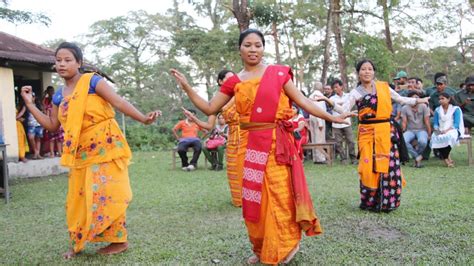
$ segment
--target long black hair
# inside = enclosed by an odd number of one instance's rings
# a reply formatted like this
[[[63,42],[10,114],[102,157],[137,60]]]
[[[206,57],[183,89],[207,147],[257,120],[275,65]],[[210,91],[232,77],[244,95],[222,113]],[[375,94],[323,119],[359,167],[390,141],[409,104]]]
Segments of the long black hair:
[[[83,61],[83,55],[82,51],[76,44],[69,42],[62,42],[58,47],[55,52],[55,56],[56,56],[59,50],[62,49],[66,49],[70,51],[73,55],[77,62],[79,62],[82,67]]]
[[[357,73],[360,71],[362,65],[366,63],[370,63],[372,66],[375,73],[376,69],[376,68],[374,63],[369,59],[361,59],[361,60],[357,62],[356,66],[355,66]]]
[[[262,42],[264,48],[265,46],[265,41],[264,36],[262,32],[256,29],[248,29],[240,33],[239,40],[239,47],[241,46],[244,39],[249,35],[253,33],[259,36]]]
[[[220,87],[219,81],[223,81],[224,80],[226,75],[230,72],[233,73],[233,71],[226,69],[221,70],[218,74],[217,79],[218,86],[219,85]]]
[[[452,101],[452,99],[451,95],[446,92],[443,92],[439,93],[439,96],[441,96],[448,99],[449,100],[448,103],[449,105]]]

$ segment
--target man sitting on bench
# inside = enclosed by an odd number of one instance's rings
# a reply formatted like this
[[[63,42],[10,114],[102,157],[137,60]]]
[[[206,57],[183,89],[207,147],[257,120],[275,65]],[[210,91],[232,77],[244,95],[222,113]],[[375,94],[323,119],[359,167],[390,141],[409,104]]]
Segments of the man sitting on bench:
[[[197,124],[186,117],[186,119],[180,121],[174,126],[172,130],[175,137],[178,141],[178,145],[177,150],[182,162],[182,171],[192,171],[196,169],[198,160],[202,149],[201,141],[198,136],[198,132],[202,130]],[[188,162],[187,152],[188,148],[193,148],[193,156],[190,162]],[[192,109],[187,110],[195,115],[196,111]],[[178,134],[178,131],[181,131],[181,138]]]
[[[403,136],[405,140],[407,147],[409,153],[415,161],[414,167],[419,168],[423,167],[421,163],[423,158],[422,154],[428,143],[428,139],[431,135],[430,112],[429,107],[425,104],[417,104],[413,106],[403,105],[401,112]],[[415,91],[410,91],[407,96],[410,97],[419,98],[420,95]],[[412,143],[415,139],[417,142],[416,148]]]

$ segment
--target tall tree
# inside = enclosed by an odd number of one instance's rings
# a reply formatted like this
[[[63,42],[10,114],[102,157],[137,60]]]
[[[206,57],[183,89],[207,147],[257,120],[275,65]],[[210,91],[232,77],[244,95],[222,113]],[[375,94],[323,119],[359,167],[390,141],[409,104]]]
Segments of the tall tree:
[[[393,45],[392,40],[391,32],[390,27],[390,22],[389,18],[390,8],[387,2],[387,0],[378,0],[378,4],[382,6],[382,11],[383,9],[382,15],[383,13],[384,29],[386,43],[388,50],[394,53]]]
[[[42,24],[46,26],[49,26],[51,22],[50,18],[42,13],[38,13],[34,12],[19,10],[15,10],[8,8],[9,2],[8,0],[2,0],[0,3],[0,10],[0,20],[5,20],[10,23],[17,24],[32,24],[37,23]]]
[[[331,13],[333,17],[332,19],[333,23],[333,30],[335,38],[336,46],[338,57],[339,68],[341,76],[341,80],[346,88],[348,87],[347,66],[347,62],[345,53],[343,45],[342,31],[341,16],[340,17],[341,11],[341,0],[331,0],[333,9]]]
[[[324,84],[326,84],[327,78],[327,73],[329,68],[330,60],[331,38],[332,30],[331,32],[332,22],[332,1],[329,1],[329,6],[327,10],[327,19],[325,29],[325,38],[323,42],[324,52],[324,56],[323,60],[321,77],[320,82]]]
[[[203,0],[201,1],[193,1],[193,5],[194,5],[197,12],[201,17],[209,18],[212,24],[211,30],[218,30],[222,29],[222,27],[228,20],[232,16],[227,8],[223,8],[227,1],[221,0]]]
[[[278,27],[282,22],[283,18],[284,19],[282,11],[280,8],[282,6],[275,1],[277,0],[264,0],[255,3],[252,7],[253,12],[253,17],[259,27],[266,27],[270,28],[269,33],[273,38],[275,50],[275,56],[277,65],[282,63],[280,49],[280,44],[279,31]]]
[[[147,110],[158,107],[165,104],[171,96],[168,87],[162,87],[165,83],[172,84],[165,79],[172,81],[168,75],[163,79],[157,79],[156,65],[174,60],[169,57],[168,49],[170,49],[169,40],[161,30],[170,18],[160,15],[151,15],[144,11],[132,11],[126,15],[96,22],[91,27],[91,32],[87,35],[89,45],[93,45],[97,56],[95,60],[98,65],[115,80],[119,88],[119,93],[127,98],[133,103]]]
[[[237,21],[240,32],[244,31],[249,28],[250,22],[252,15],[250,11],[249,4],[247,0],[233,0],[232,5],[232,7],[229,7],[230,9]]]
[[[207,93],[209,98],[211,98],[215,90],[215,78],[218,72],[224,68],[233,69],[240,67],[240,62],[235,52],[235,47],[237,47],[237,43],[235,39],[236,31],[231,31],[215,30],[207,31],[197,28],[181,31],[176,33],[173,38],[175,43],[175,49],[184,52],[184,55],[188,56],[192,59],[197,75],[197,81],[200,78],[204,78]]]

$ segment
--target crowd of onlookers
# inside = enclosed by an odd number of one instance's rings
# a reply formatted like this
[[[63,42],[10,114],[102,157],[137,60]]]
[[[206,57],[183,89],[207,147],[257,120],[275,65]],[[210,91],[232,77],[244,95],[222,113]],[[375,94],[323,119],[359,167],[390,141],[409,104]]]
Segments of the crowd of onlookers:
[[[50,132],[44,129],[27,109],[20,97],[19,96],[20,101],[17,107],[17,116],[16,114],[19,149],[19,160],[25,162],[29,159],[37,160],[43,158],[43,156],[52,157],[61,157],[63,137],[64,133],[62,129],[56,132]],[[49,116],[51,116],[53,106],[52,99],[55,92],[54,87],[48,85],[43,98],[37,97],[33,94],[35,105],[44,113]]]
[[[433,81],[435,85],[427,88],[423,88],[423,81],[417,77],[409,77],[405,71],[399,71],[389,86],[402,96],[419,98],[430,97],[429,104],[403,105],[393,102],[392,119],[401,127],[406,146],[406,156],[414,160],[413,166],[417,168],[423,167],[422,160],[428,160],[433,149],[435,156],[443,160],[448,167],[454,167],[454,162],[450,155],[450,151],[458,142],[463,135],[469,135],[474,122],[474,76],[470,76],[456,89],[449,87],[446,73],[435,73]],[[299,153],[302,158],[312,157],[313,162],[319,164],[325,164],[327,158],[317,149],[303,151],[302,146],[307,143],[320,143],[333,142],[335,146],[335,154],[343,164],[357,164],[357,152],[355,146],[355,136],[351,118],[347,118],[347,124],[331,123],[319,118],[301,112],[298,107],[294,106],[295,116],[290,120],[294,127],[295,144]],[[178,142],[178,152],[182,162],[182,170],[191,171],[195,169],[201,150],[211,163],[211,170],[222,170],[222,162],[227,134],[225,120],[220,116],[214,129],[208,131],[198,125],[194,110],[189,110],[194,115],[189,115],[172,129]],[[316,99],[320,96],[325,96],[330,99],[336,104],[343,106],[348,100],[348,95],[341,80],[337,79],[326,85],[316,81],[313,94],[308,97]],[[333,108],[323,101],[314,101],[319,107],[333,113]],[[223,136],[218,146],[210,147],[207,143],[216,136]],[[186,153],[190,147],[193,151],[192,161],[188,161]],[[199,132],[204,132],[203,143],[199,136]]]
[[[447,166],[454,167],[454,162],[449,154],[451,149],[464,134],[469,135],[474,122],[474,76],[470,76],[456,89],[449,87],[447,77],[444,73],[436,73],[433,80],[435,85],[427,88],[423,88],[423,81],[417,77],[409,77],[405,71],[400,71],[393,80],[392,89],[402,96],[420,98],[429,96],[429,106],[425,104],[418,104],[414,106],[403,105],[393,102],[392,119],[401,126],[408,154],[414,161],[413,167],[422,168],[422,160],[429,160],[432,148],[436,157],[444,160]],[[173,129],[173,133],[178,142],[177,148],[184,171],[191,171],[197,168],[197,162],[202,151],[210,162],[212,170],[222,170],[225,145],[228,134],[228,128],[225,119],[220,115],[213,119],[211,127],[199,126],[207,123],[197,119],[195,110],[184,110],[185,119],[178,122]],[[327,158],[317,149],[310,151],[303,151],[302,145],[309,143],[324,143],[331,141],[335,143],[335,154],[343,164],[357,164],[357,153],[355,147],[355,136],[351,118],[347,118],[347,124],[331,123],[319,118],[301,112],[298,107],[294,106],[295,115],[291,120],[294,127],[295,142],[298,152],[302,158],[311,156],[314,163],[325,164]],[[17,113],[17,124],[20,147],[20,162],[28,159],[40,159],[44,156],[53,157],[61,155],[63,136],[63,131],[51,132],[45,131],[20,101]],[[309,97],[315,99],[324,95],[336,104],[343,106],[348,100],[348,95],[341,80],[336,79],[330,84],[325,85],[316,81],[313,94]],[[54,90],[53,86],[48,86],[42,99],[35,98],[36,105],[47,115],[51,115]],[[319,107],[330,112],[334,112],[330,106],[323,101],[314,101]],[[187,156],[188,149],[192,149],[193,155],[190,161]]]
[[[446,73],[436,73],[433,80],[434,86],[426,88],[423,87],[423,81],[417,77],[409,77],[405,71],[399,71],[389,86],[400,95],[406,97],[414,97],[418,98],[429,97],[429,105],[419,104],[412,106],[392,102],[392,118],[402,129],[407,152],[414,161],[413,167],[422,168],[422,160],[428,160],[432,149],[436,157],[443,159],[448,167],[454,167],[454,162],[449,154],[451,148],[455,146],[463,135],[470,135],[470,131],[474,123],[474,76],[470,76],[456,89],[449,87]],[[336,153],[342,163],[348,163],[357,164],[353,129],[348,118],[348,124],[336,124],[327,122],[311,116],[306,116],[309,130],[309,142],[314,143],[323,143],[327,141],[334,141]],[[342,80],[335,79],[332,83],[324,86],[318,82],[315,87],[315,91],[310,97],[316,98],[322,94],[341,106],[348,101],[348,93],[344,92]],[[325,163],[324,157],[320,156],[317,152],[312,155],[314,163]],[[322,107],[328,111],[333,112],[329,105],[322,103]],[[324,130],[324,136],[321,135]]]

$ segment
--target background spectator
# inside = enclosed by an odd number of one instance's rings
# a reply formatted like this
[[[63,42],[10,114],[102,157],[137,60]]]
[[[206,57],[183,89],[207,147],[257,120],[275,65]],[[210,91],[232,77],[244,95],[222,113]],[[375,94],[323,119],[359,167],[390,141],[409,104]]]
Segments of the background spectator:
[[[473,75],[466,78],[465,82],[465,88],[457,93],[454,98],[458,105],[460,106],[463,113],[463,117],[464,125],[466,129],[466,134],[471,134],[471,129],[474,125],[474,75]]]
[[[355,152],[355,144],[351,124],[351,118],[349,117],[344,120],[349,124],[344,124],[332,123],[332,129],[333,133],[336,143],[336,154],[339,154],[342,163],[347,163],[347,156],[346,152],[343,148],[342,143],[345,141],[348,147],[348,151],[350,159],[352,164],[357,164],[357,160]],[[341,80],[335,79],[331,86],[335,93],[330,99],[336,104],[340,106],[349,106],[349,95],[343,92],[343,84]],[[350,110],[344,110],[344,112],[350,112]]]
[[[401,111],[403,136],[405,140],[407,147],[409,153],[415,161],[414,167],[421,168],[422,166],[421,162],[423,158],[422,154],[428,143],[428,139],[431,134],[430,115],[430,111],[426,104],[417,104],[413,106],[404,105]],[[415,91],[410,91],[407,97],[419,98],[420,94]],[[415,139],[418,142],[415,148],[412,143]]]
[[[202,150],[206,158],[211,164],[210,170],[214,170],[219,171],[223,170],[223,161],[226,144],[228,138],[229,128],[225,121],[224,116],[220,113],[217,117],[217,123],[210,133],[209,137],[206,141],[204,146],[203,146]],[[216,143],[211,146],[209,142],[210,141]],[[216,151],[216,154],[211,154],[211,151]]]
[[[197,167],[197,162],[199,158],[202,148],[201,142],[198,134],[202,129],[194,122],[190,118],[186,116],[184,120],[179,121],[173,128],[172,130],[175,137],[178,141],[178,145],[177,150],[182,162],[182,171],[194,171]],[[188,148],[193,148],[193,156],[190,162],[188,162],[187,152]],[[188,109],[189,112],[195,115],[196,111],[192,109]],[[177,133],[181,130],[181,136]]]
[[[454,162],[450,156],[450,152],[453,147],[459,144],[459,137],[464,134],[464,127],[462,117],[462,112],[460,108],[451,104],[450,103],[451,96],[445,92],[441,92],[439,98],[440,106],[434,111],[434,119],[433,134],[431,138],[431,147],[439,151],[440,158],[443,159],[448,167],[454,167]]]

